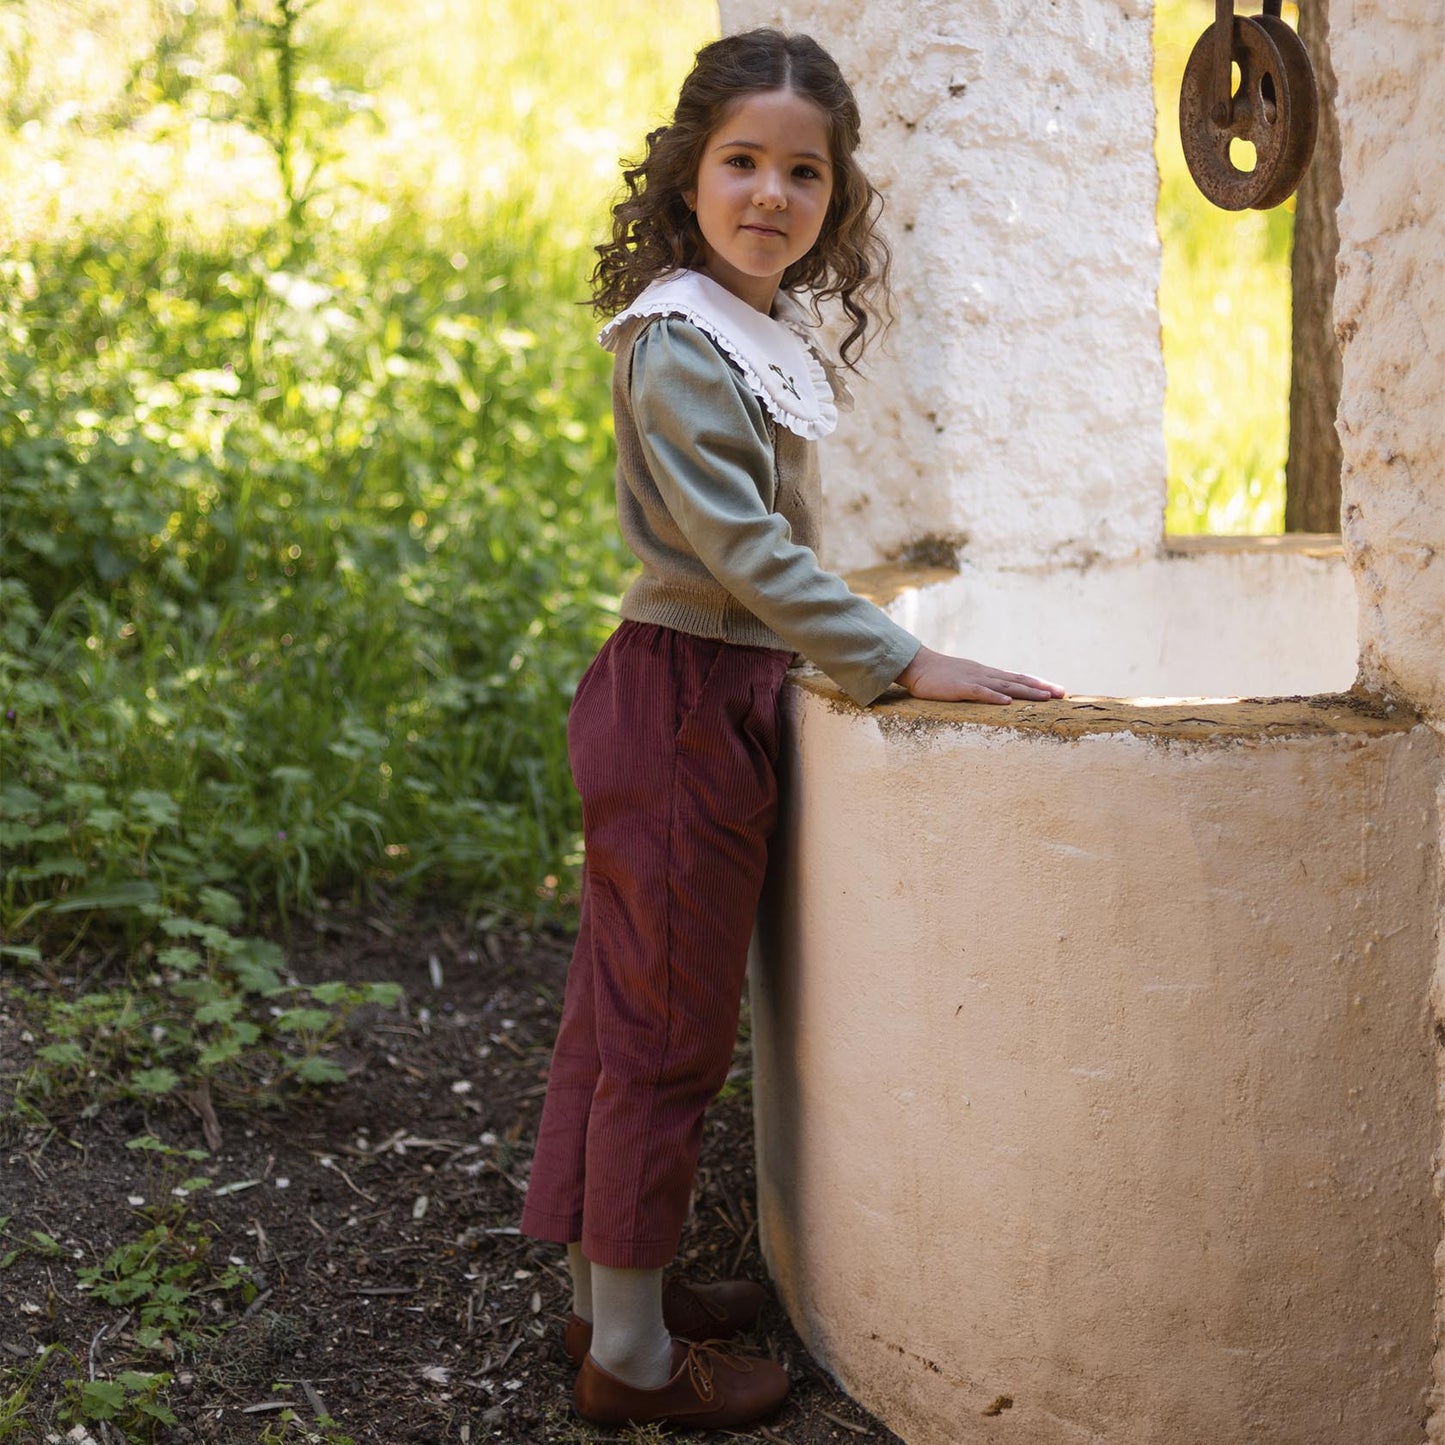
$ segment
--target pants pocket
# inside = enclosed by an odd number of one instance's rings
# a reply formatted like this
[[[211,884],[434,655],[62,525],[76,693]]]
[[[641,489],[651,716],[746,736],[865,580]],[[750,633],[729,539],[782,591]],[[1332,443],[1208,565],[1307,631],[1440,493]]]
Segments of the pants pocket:
[[[781,690],[791,660],[789,656],[779,655],[766,670],[760,668],[753,678],[750,689],[750,704],[745,726],[749,735],[764,754],[773,768],[777,767],[781,744]]]
[[[686,737],[701,714],[705,697],[728,648],[725,642],[701,639],[691,639],[685,651],[680,649],[676,699],[676,721],[674,731],[674,742],[679,748],[685,746]]]

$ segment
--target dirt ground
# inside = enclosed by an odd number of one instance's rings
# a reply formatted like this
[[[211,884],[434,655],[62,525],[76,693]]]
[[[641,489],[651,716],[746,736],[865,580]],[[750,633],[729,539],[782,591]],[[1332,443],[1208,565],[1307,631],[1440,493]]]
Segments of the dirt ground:
[[[136,1349],[132,1320],[75,1288],[74,1271],[142,1232],[134,1202],[174,1182],[156,1174],[156,1158],[124,1147],[146,1129],[176,1148],[205,1147],[200,1119],[182,1109],[115,1105],[91,1117],[52,1117],[49,1129],[0,1124],[0,1216],[11,1215],[0,1255],[38,1229],[60,1243],[59,1257],[22,1251],[0,1275],[0,1405],[47,1343],[60,1344],[30,1395],[24,1418],[38,1445],[52,1428],[63,1374],[168,1367],[176,1375],[169,1399],[180,1423],[161,1432],[165,1442],[355,1441],[360,1445],[486,1441],[535,1442],[738,1440],[803,1445],[898,1441],[854,1404],[808,1356],[777,1305],[768,1306],[751,1342],[790,1371],[794,1392],[779,1414],[755,1430],[704,1435],[587,1427],[569,1412],[572,1371],[559,1344],[569,1299],[560,1252],[515,1232],[571,944],[562,934],[469,930],[457,919],[407,920],[375,912],[320,914],[321,924],[289,945],[300,978],[395,979],[407,990],[402,1010],[358,1018],[336,1056],[351,1073],[350,1085],[270,1111],[220,1112],[223,1143],[200,1168],[215,1181],[190,1207],[218,1233],[212,1255],[246,1264],[260,1292],[246,1305],[234,1289],[209,1298],[216,1339],[167,1363]],[[728,1087],[709,1115],[693,1219],[684,1237],[679,1266],[687,1278],[766,1277],[754,1228],[750,1080],[742,1046]],[[27,1060],[23,1017],[0,1006],[0,1090]],[[324,1412],[338,1423],[326,1434],[313,1423]],[[279,1424],[288,1405],[298,1420]]]

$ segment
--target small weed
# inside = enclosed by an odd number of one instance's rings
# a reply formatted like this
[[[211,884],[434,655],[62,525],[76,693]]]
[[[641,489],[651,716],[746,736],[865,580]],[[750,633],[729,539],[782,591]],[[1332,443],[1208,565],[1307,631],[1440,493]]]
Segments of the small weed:
[[[329,1416],[321,1416],[311,1424],[304,1424],[293,1410],[285,1409],[274,1420],[268,1421],[259,1439],[259,1445],[357,1445],[353,1437],[340,1433],[338,1423]]]
[[[200,1294],[238,1290],[247,1303],[256,1293],[246,1266],[227,1263],[218,1270],[211,1266],[212,1236],[203,1225],[191,1220],[168,1219],[151,1225],[136,1239],[116,1247],[99,1266],[83,1267],[75,1271],[78,1285],[106,1304],[132,1312],[139,1321],[133,1340],[141,1350],[194,1350],[216,1330],[203,1327]]]
[[[100,1424],[113,1425],[129,1441],[141,1445],[162,1440],[161,1428],[176,1424],[176,1418],[164,1401],[163,1395],[172,1378],[168,1373],[147,1373],[125,1370],[110,1379],[98,1378],[93,1380],[69,1379],[64,1384],[65,1395],[60,1412],[62,1423],[85,1425]]]
[[[0,1366],[0,1445],[32,1445],[36,1423],[35,1413],[30,1404],[31,1394],[53,1355],[65,1352],[52,1344],[27,1367]]]
[[[324,1054],[361,1007],[394,1007],[402,993],[396,985],[329,983],[306,987],[286,977],[281,949],[264,940],[241,938],[203,920],[171,914],[159,922],[164,947],[140,952],[151,966],[144,978],[70,996],[63,986],[31,1001],[35,1030],[45,1039],[16,1085],[17,1102],[37,1112],[82,1095],[97,1104],[114,1097],[155,1098],[201,1087],[224,1102],[243,1102],[264,1089],[289,1081],[312,1086],[344,1082],[345,1070]]]
[[[752,1078],[750,1070],[742,1070],[729,1075],[718,1094],[720,1101],[737,1097],[751,1098],[752,1092]]]
[[[625,1445],[669,1445],[678,1438],[656,1424],[621,1426],[617,1432],[599,1433],[599,1429],[578,1418],[569,1408],[559,1404],[544,1411],[544,1438],[551,1445],[606,1445],[615,1441]]]
[[[0,1217],[0,1240],[8,1242],[13,1246],[0,1253],[0,1271],[7,1269],[23,1254],[30,1254],[49,1259],[59,1258],[63,1253],[61,1245],[49,1234],[40,1230],[32,1230],[17,1243],[9,1234],[10,1216]]]
[[[656,1424],[635,1425],[628,1428],[623,1437],[627,1445],[666,1445],[675,1438]]]
[[[197,1148],[180,1150],[166,1144],[154,1134],[149,1133],[127,1140],[125,1148],[143,1155],[145,1160],[144,1203],[134,1207],[153,1226],[181,1223],[195,1194],[210,1187],[212,1181],[209,1176],[194,1174],[191,1170],[209,1158],[208,1151]]]

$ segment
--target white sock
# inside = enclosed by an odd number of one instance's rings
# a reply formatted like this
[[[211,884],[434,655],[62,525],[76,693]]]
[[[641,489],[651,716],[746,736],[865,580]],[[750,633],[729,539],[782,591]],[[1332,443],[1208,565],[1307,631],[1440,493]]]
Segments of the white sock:
[[[590,1267],[593,1314],[592,1356],[597,1365],[626,1383],[640,1389],[655,1389],[665,1384],[672,1375],[672,1342],[662,1318],[662,1270],[637,1270],[606,1267],[592,1262]]]
[[[580,1243],[570,1243],[567,1247],[568,1264],[571,1276],[573,1296],[572,1313],[588,1323],[592,1323],[593,1315],[591,1264],[582,1252]]]

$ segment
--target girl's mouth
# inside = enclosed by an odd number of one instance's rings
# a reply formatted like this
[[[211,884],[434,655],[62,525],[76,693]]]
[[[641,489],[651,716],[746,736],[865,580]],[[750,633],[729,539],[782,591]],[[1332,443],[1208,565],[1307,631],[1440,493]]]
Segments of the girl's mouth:
[[[758,224],[748,224],[743,226],[743,229],[762,236],[775,236],[780,237],[784,235],[782,231],[776,228]]]

